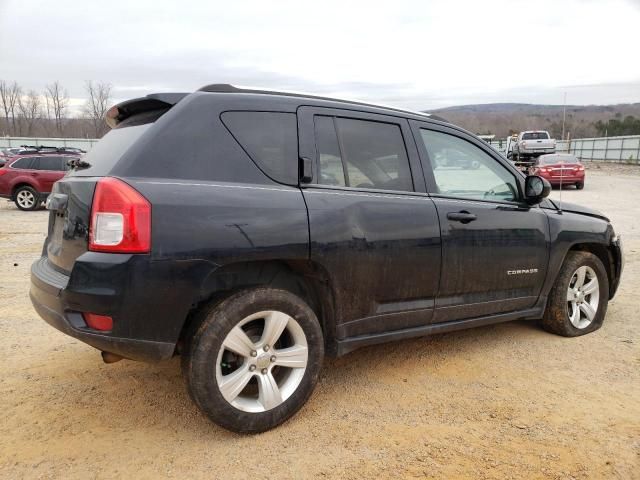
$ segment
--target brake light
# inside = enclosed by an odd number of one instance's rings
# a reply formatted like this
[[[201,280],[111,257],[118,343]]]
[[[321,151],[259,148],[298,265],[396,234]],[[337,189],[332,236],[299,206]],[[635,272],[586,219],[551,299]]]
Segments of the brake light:
[[[7,169],[1,168],[0,169],[0,176],[1,176],[5,175],[8,171]]]
[[[89,237],[89,250],[98,252],[121,253],[146,253],[150,252],[151,234],[151,206],[147,199],[132,187],[121,180],[111,177],[105,177],[98,182],[94,196],[92,207]]]
[[[112,317],[94,314],[85,312],[82,315],[88,327],[92,329],[103,331],[111,331],[113,327],[113,321]]]
[[[583,171],[585,170],[584,166],[581,165],[577,167],[578,172],[579,171]]]

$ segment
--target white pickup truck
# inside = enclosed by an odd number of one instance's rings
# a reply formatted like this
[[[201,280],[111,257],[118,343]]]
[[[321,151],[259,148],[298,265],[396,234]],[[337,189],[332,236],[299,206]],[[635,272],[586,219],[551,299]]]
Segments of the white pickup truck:
[[[547,131],[524,131],[519,134],[517,138],[512,144],[511,151],[507,154],[514,162],[531,162],[540,155],[554,153],[556,152],[556,140],[551,138]]]

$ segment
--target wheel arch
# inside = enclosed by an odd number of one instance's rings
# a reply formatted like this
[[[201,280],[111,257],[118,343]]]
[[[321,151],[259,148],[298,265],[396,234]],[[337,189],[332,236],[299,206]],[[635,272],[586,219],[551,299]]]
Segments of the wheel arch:
[[[178,348],[189,332],[196,316],[196,312],[205,306],[217,303],[240,290],[256,287],[268,287],[286,290],[298,296],[308,303],[318,318],[324,337],[326,354],[335,354],[335,301],[334,290],[329,275],[321,265],[311,261],[268,260],[266,261],[252,261],[227,264],[214,270],[204,279],[181,329]]]
[[[605,244],[592,242],[585,242],[583,243],[577,243],[571,246],[567,253],[574,251],[587,252],[597,256],[603,264],[607,273],[607,277],[609,281],[609,298],[613,297],[614,276],[616,271],[615,260],[612,252]]]
[[[12,186],[11,193],[11,200],[15,200],[15,196],[18,190],[19,189],[23,187],[29,187],[35,190],[38,195],[40,195],[36,186],[31,183],[27,182],[28,181],[21,180]]]

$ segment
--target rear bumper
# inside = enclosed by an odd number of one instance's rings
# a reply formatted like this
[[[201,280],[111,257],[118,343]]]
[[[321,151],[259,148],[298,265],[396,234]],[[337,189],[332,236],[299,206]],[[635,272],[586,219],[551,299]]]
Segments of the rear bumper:
[[[101,332],[88,328],[80,311],[77,310],[77,305],[72,305],[68,298],[75,293],[69,291],[69,285],[70,277],[59,272],[51,267],[45,256],[32,264],[30,297],[36,312],[49,324],[58,330],[99,350],[113,353],[130,359],[153,362],[169,358],[173,355],[175,348],[175,342],[166,342],[128,337],[116,332]],[[94,304],[99,305],[110,299],[105,298],[104,292],[97,292],[93,296]],[[88,308],[83,311],[94,311],[91,307],[92,299],[89,294],[84,302]],[[132,330],[121,322],[119,332]],[[117,303],[119,299],[113,294],[110,300]]]
[[[563,176],[562,178],[558,177],[554,177],[544,176],[543,178],[547,180],[553,185],[557,185],[564,184],[562,185],[580,183],[584,183],[585,177],[583,176]]]

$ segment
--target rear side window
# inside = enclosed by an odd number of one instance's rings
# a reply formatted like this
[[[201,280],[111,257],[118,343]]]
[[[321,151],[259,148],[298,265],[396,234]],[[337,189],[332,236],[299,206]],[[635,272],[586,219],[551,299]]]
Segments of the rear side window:
[[[81,176],[106,176],[129,148],[149,129],[152,123],[142,125],[119,127],[111,130],[91,148],[91,150],[82,156],[83,161],[87,162],[90,166],[82,169],[70,172],[70,175]]]
[[[319,156],[318,160],[319,184],[399,191],[414,191],[408,158],[400,126],[395,124],[346,118],[316,117],[316,143]]]
[[[239,112],[226,112],[221,115],[223,123],[246,152],[266,175],[279,182],[294,185],[298,184],[297,118],[295,114],[290,113],[237,111]]]
[[[11,164],[11,168],[18,169],[32,169],[35,158],[33,157],[27,157],[19,159]]]
[[[545,139],[549,139],[549,136],[547,132],[530,132],[528,133],[524,133],[522,137],[523,140],[530,140]]]
[[[53,171],[63,171],[63,157],[57,156],[45,156],[37,158],[33,168],[40,170]]]

